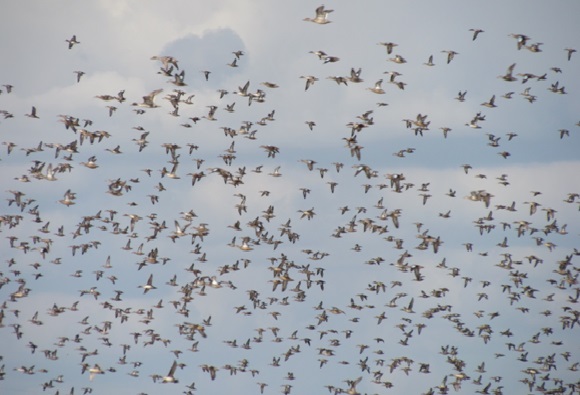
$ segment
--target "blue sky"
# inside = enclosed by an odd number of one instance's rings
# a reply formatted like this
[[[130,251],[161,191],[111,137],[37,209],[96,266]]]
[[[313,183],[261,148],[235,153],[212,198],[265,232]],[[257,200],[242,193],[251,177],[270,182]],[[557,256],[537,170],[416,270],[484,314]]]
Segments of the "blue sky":
[[[66,1],[9,3],[0,34],[1,65],[0,88],[0,117],[0,178],[4,200],[0,210],[2,333],[0,393],[37,393],[48,383],[47,393],[80,393],[89,386],[96,393],[185,393],[193,381],[197,393],[258,393],[265,382],[264,394],[345,391],[351,393],[438,393],[443,383],[460,393],[535,393],[577,383],[577,325],[562,328],[578,311],[578,208],[580,55],[574,52],[568,61],[566,48],[580,49],[576,2],[396,2],[368,1],[361,4],[339,0],[327,4],[329,24],[319,25],[306,21],[320,4],[307,1],[136,2],[103,0],[82,3]],[[153,56],[173,56],[184,73],[185,87],[174,86]],[[35,164],[44,168],[71,165],[54,182],[30,173]],[[158,88],[157,106],[137,115],[134,104]],[[180,103],[177,117],[166,97],[179,87],[194,104]],[[178,384],[153,383],[152,375],[166,376],[174,360],[185,365],[175,371]],[[347,145],[353,123],[365,123],[354,144],[362,147],[359,161]],[[91,380],[81,369],[83,353],[95,350],[84,362],[106,371]],[[328,77],[347,76],[360,67],[362,82],[338,85]],[[422,136],[405,127],[405,118],[416,122],[420,113],[428,124]],[[203,325],[208,336],[180,334],[179,324]],[[248,81],[250,93],[265,92],[263,103],[235,94]],[[241,175],[242,185],[225,184],[217,169]],[[239,131],[247,121],[256,135],[225,136],[224,127]],[[102,141],[80,142],[81,128],[87,133],[109,132]],[[493,194],[490,205],[467,199],[476,190]],[[108,192],[116,179],[132,187],[117,197]],[[63,126],[63,116],[80,119],[76,132]],[[158,251],[159,264],[139,265],[150,252]],[[280,275],[291,277],[286,290],[272,288]],[[213,276],[222,283],[220,288],[195,286]],[[442,243],[437,253],[420,242],[439,238]],[[528,35],[527,47],[519,50],[513,34]],[[400,192],[389,183],[391,174],[403,175]],[[321,51],[340,60],[326,63],[310,51]],[[404,90],[389,82],[389,72],[398,72]],[[97,99],[123,91],[126,102]],[[202,223],[210,230],[203,238],[191,236]],[[185,236],[174,238],[175,221],[186,227]],[[146,131],[148,144],[141,152],[135,141]],[[500,78],[514,62],[513,83]],[[77,140],[77,152],[54,151]],[[301,75],[319,78],[307,91]],[[201,365],[219,368],[213,382]],[[59,202],[69,190],[75,197],[68,207]],[[144,294],[142,288],[151,274],[155,288]],[[162,177],[162,168],[170,172],[177,161],[176,178]],[[385,95],[369,91],[381,78]],[[191,174],[204,171],[205,176],[192,187]],[[465,126],[480,112],[479,129]],[[168,226],[153,238],[153,222]],[[29,289],[27,297],[14,298],[20,286]],[[176,159],[162,145],[177,144]],[[279,148],[275,157],[268,157],[265,145]],[[294,243],[282,232],[289,220]],[[552,93],[549,88],[557,83],[567,94]],[[398,54],[407,60],[403,65],[388,60]],[[95,156],[96,170],[81,165]],[[56,317],[49,314],[54,305],[65,308]],[[44,351],[57,351],[57,360],[46,359]],[[67,42],[74,34],[80,43],[69,49]],[[397,43],[389,55],[381,42]],[[481,106],[495,95],[495,109]],[[263,228],[257,233],[251,224],[257,217]],[[542,362],[553,356],[557,371]],[[214,121],[208,119],[209,106],[216,106]],[[471,28],[485,30],[473,41]],[[459,53],[448,64],[446,50]],[[309,221],[301,212],[312,209],[315,214]],[[83,220],[91,226],[74,234]],[[239,249],[246,237],[252,250]],[[25,204],[10,203],[20,193]],[[363,228],[364,222],[376,225],[374,232]],[[100,295],[80,295],[93,287]],[[227,65],[242,51],[235,68]],[[234,156],[229,166],[222,157],[229,153]],[[141,218],[128,231],[131,216]],[[420,282],[410,268],[419,265]],[[530,204],[539,204],[536,214],[530,214]],[[316,161],[310,172],[303,160]],[[18,370],[34,366],[31,376]],[[38,119],[27,117],[34,105]],[[257,291],[257,307],[248,297]],[[123,362],[123,344],[131,345]],[[188,303],[183,292],[193,286]],[[435,66],[424,66],[431,54]],[[446,139],[440,128],[452,128]],[[85,73],[77,83],[75,70]],[[263,217],[271,206],[274,217]],[[413,313],[402,310],[413,302]],[[466,91],[464,103],[455,98]],[[537,42],[541,52],[529,50]],[[472,165],[467,175],[461,165]],[[536,101],[526,100],[525,89]],[[317,123],[311,131],[305,121]],[[270,175],[279,167],[280,177]]]

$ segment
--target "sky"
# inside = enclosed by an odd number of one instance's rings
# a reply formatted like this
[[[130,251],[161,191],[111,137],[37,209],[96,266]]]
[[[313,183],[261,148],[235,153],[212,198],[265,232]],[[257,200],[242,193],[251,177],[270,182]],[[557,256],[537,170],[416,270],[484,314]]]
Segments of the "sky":
[[[2,200],[0,211],[0,394],[92,394],[276,393],[422,394],[580,393],[578,343],[580,164],[580,54],[568,50],[579,49],[578,2],[504,1],[334,1],[325,3],[328,24],[311,23],[320,4],[308,1],[44,1],[5,2],[0,34],[0,177]],[[152,106],[143,98],[158,90]],[[318,79],[305,89],[308,75]],[[174,63],[164,67],[163,56]]]

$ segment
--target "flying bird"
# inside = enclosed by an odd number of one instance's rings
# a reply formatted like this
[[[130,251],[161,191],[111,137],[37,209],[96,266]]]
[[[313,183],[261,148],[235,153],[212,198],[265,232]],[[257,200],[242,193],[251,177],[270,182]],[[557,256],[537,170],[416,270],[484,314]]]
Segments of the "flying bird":
[[[484,32],[484,30],[480,29],[476,29],[472,28],[468,30],[470,31],[474,34],[472,36],[472,41],[475,41],[477,38],[479,34]]]
[[[331,21],[327,19],[329,14],[335,10],[326,9],[323,4],[322,6],[317,7],[315,11],[316,15],[315,18],[304,18],[304,21],[307,21],[312,22],[318,24],[326,24],[331,23]]]
[[[80,44],[80,41],[77,40],[76,35],[74,35],[69,39],[65,40],[68,44],[68,48],[69,50],[73,48],[74,45],[79,44]]]
[[[145,294],[149,291],[153,289],[157,289],[158,288],[153,285],[153,274],[151,274],[148,279],[146,284],[144,285],[140,285],[139,288],[141,288],[144,290],[143,294]]]

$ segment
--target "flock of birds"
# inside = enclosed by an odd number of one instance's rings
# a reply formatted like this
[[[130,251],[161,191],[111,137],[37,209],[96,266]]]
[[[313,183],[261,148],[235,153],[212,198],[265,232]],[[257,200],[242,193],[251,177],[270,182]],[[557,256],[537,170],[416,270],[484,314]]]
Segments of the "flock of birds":
[[[3,265],[0,271],[0,331],[3,340],[0,380],[1,393],[19,393],[19,376],[50,394],[97,393],[101,384],[121,376],[118,386],[136,391],[153,384],[170,385],[151,392],[207,393],[240,386],[244,393],[411,393],[408,388],[420,388],[424,395],[458,392],[500,395],[506,393],[580,394],[578,335],[580,325],[578,249],[558,246],[577,242],[566,228],[578,228],[536,190],[515,202],[498,201],[495,188],[510,189],[509,173],[488,181],[486,174],[474,174],[489,188],[465,191],[412,178],[403,171],[384,174],[366,162],[381,163],[363,154],[365,131],[378,127],[389,103],[382,102],[350,121],[339,138],[346,144],[338,162],[324,163],[319,159],[294,158],[295,165],[280,162],[286,151],[265,130],[275,128],[276,110],[265,110],[261,119],[228,125],[228,114],[261,110],[278,91],[278,83],[246,81],[233,92],[220,88],[212,105],[197,104],[177,56],[151,56],[159,70],[151,78],[170,78],[164,85],[129,105],[124,92],[95,95],[94,104],[103,107],[103,117],[93,120],[75,114],[53,115],[32,105],[28,121],[61,124],[59,131],[70,143],[47,142],[48,137],[31,147],[5,140],[0,167],[18,167],[21,175],[1,173],[6,203],[0,213]],[[569,94],[557,79],[563,71],[556,66],[540,75],[516,72],[515,62],[500,77],[510,89],[521,83],[548,84],[543,93],[532,93],[528,84],[521,94],[531,105],[550,94]],[[385,95],[385,82],[405,91],[403,49],[393,42],[380,42],[391,62],[401,67],[367,87],[368,94]],[[494,108],[512,99],[513,91],[491,96],[465,125],[467,129],[483,129]],[[186,135],[156,132],[141,124],[147,115],[166,109]],[[416,139],[435,132],[427,113],[405,118],[399,127]],[[196,206],[196,198],[207,195],[208,188],[219,202],[231,196],[235,206],[220,208],[221,218],[211,218]],[[438,221],[473,222],[475,236],[465,232],[463,246],[454,235],[432,231]],[[19,88],[6,83],[0,96],[4,132],[18,115],[9,110],[12,97]],[[205,134],[195,129],[223,133],[223,147],[218,156],[202,158]],[[137,134],[129,140],[110,122],[120,113],[131,114]],[[543,45],[523,34],[512,34],[515,49],[541,54]],[[361,68],[353,67],[348,75],[327,77],[338,84],[350,87],[364,82]],[[579,191],[563,191],[558,206],[578,213]],[[69,283],[82,285],[65,291],[75,301],[65,305],[47,298]],[[321,5],[307,22],[326,26],[333,11]],[[487,132],[487,145],[496,148],[520,136],[510,131],[505,139]],[[412,201],[425,220],[412,222],[410,212],[393,205]],[[303,74],[304,96],[312,93],[321,78]],[[341,62],[341,58],[320,51],[311,51],[323,64]],[[454,218],[453,213],[464,201],[476,218]],[[457,172],[468,179],[476,172],[470,164],[457,163]],[[445,49],[443,63],[460,62],[463,54]],[[580,122],[551,135],[554,140],[575,138],[570,131]],[[239,67],[247,53],[237,49],[227,67]],[[324,126],[307,119],[304,135],[319,133]],[[415,147],[393,152],[395,159],[421,154]],[[99,176],[110,160],[135,174],[114,170]],[[448,209],[438,214],[428,210],[432,200],[441,200]],[[453,244],[460,244],[465,256],[446,257]],[[179,199],[191,199],[189,211],[175,211]],[[560,61],[575,62],[574,49],[566,48]],[[282,218],[285,206],[298,204],[304,208]],[[202,81],[209,83],[217,70],[200,70]],[[473,42],[486,36],[483,29],[469,29]],[[56,190],[63,196],[57,202],[46,201],[44,195]],[[150,142],[153,136],[175,140],[156,147]],[[74,35],[66,41],[71,52],[81,43]],[[442,141],[450,137],[451,127],[440,126]],[[348,193],[355,196],[349,208],[340,197]],[[82,85],[86,72],[76,70],[76,83]],[[430,54],[424,66],[433,67],[437,58]],[[459,91],[456,101],[465,103],[467,91]],[[293,176],[299,180],[285,185],[277,181]],[[498,150],[499,160],[510,158],[510,152]],[[316,247],[317,243],[337,246],[329,251]],[[48,297],[34,299],[36,292],[48,292]],[[484,240],[498,241],[487,251]],[[305,182],[299,189],[287,189],[296,182]],[[229,330],[237,337],[219,338]],[[116,158],[129,156],[130,165]],[[308,202],[322,198],[323,206]],[[72,178],[76,174],[93,185]],[[447,196],[436,196],[443,187]]]

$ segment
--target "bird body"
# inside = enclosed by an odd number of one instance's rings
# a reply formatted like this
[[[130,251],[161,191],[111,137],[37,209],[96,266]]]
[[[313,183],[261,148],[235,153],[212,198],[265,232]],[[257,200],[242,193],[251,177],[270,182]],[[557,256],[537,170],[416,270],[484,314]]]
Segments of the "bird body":
[[[307,21],[322,25],[327,24],[332,22],[328,19],[328,14],[329,14],[335,10],[326,9],[323,4],[315,9],[315,18],[304,18],[304,21]]]
[[[69,50],[73,48],[74,45],[79,44],[80,44],[80,41],[77,40],[76,35],[74,35],[69,39],[65,40],[68,44],[68,48]]]

